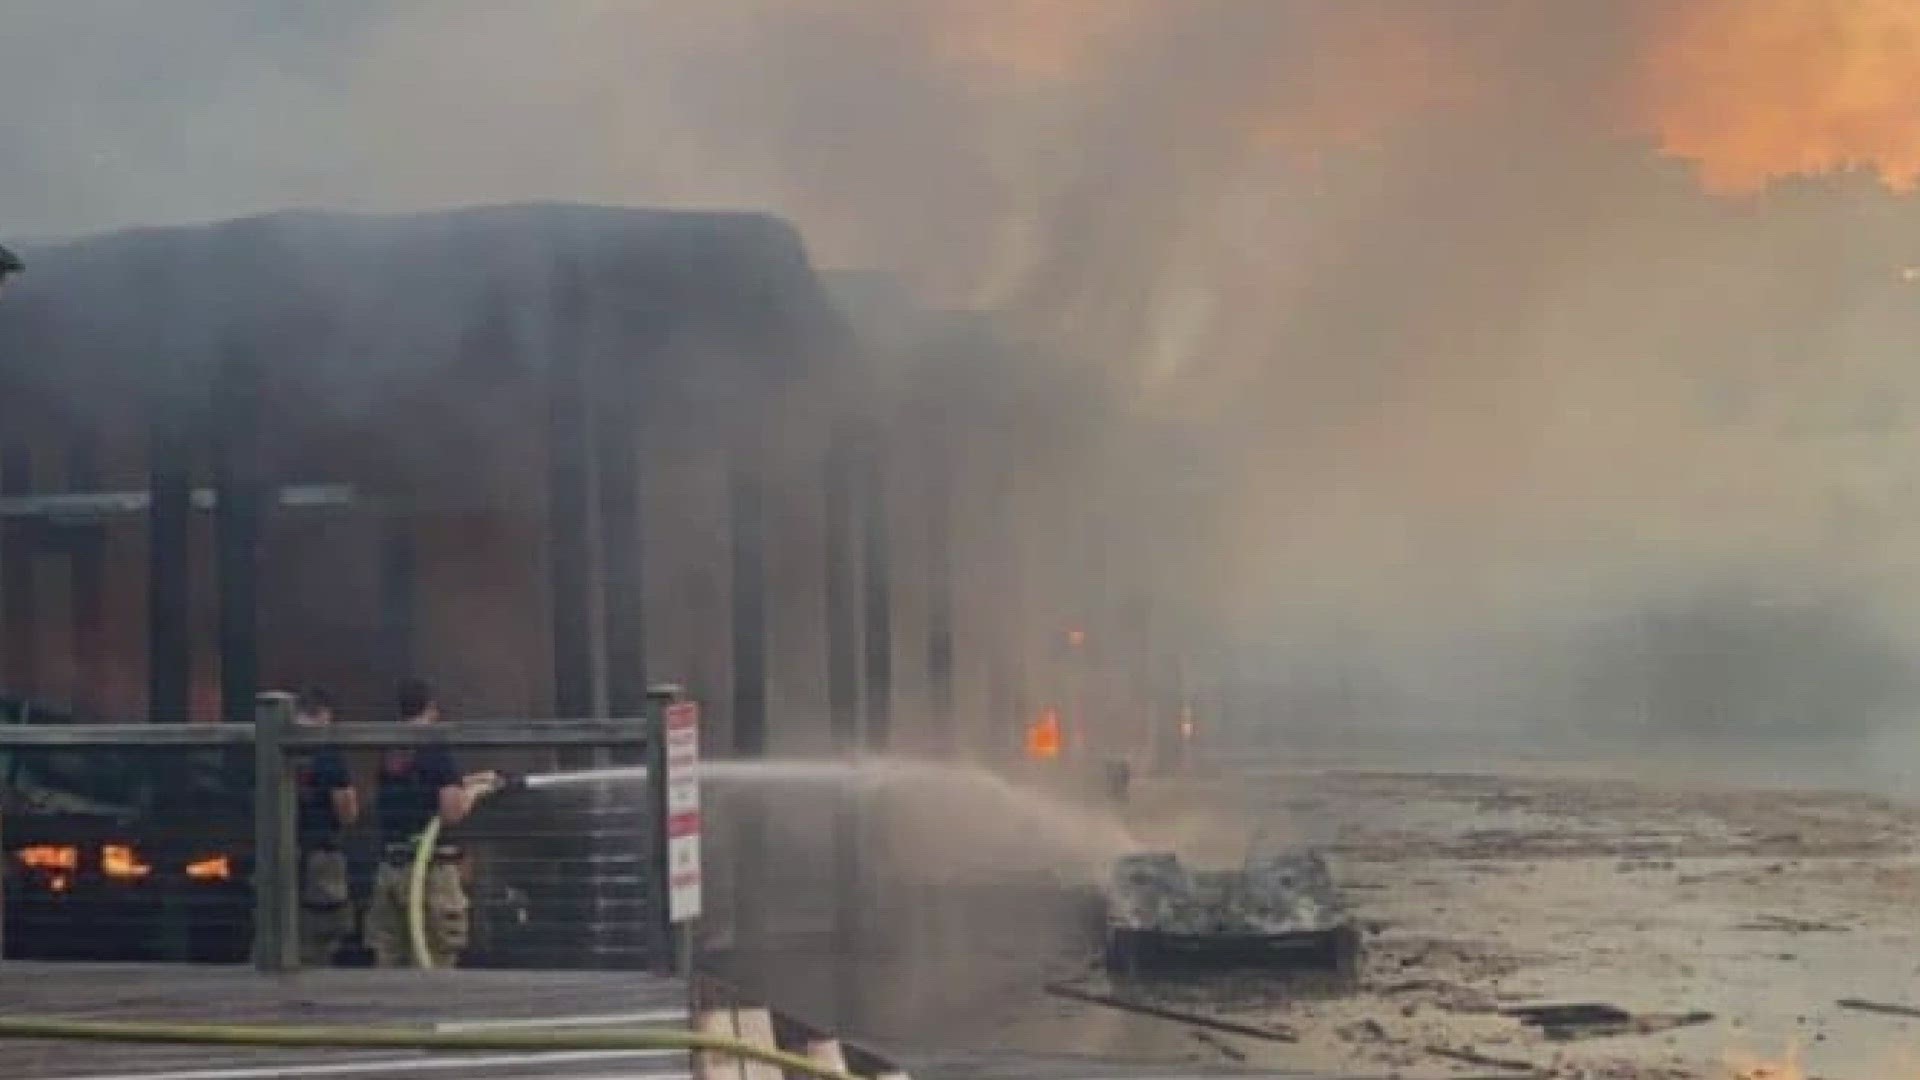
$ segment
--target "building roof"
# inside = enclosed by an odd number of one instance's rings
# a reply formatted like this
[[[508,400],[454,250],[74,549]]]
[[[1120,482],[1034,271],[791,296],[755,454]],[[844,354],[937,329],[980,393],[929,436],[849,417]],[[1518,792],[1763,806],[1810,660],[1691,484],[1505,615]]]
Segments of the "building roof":
[[[563,346],[629,359],[673,357],[683,362],[648,374],[663,387],[716,380],[730,390],[777,381],[834,355],[839,324],[793,227],[772,215],[537,204],[382,216],[292,211],[205,225],[133,229],[30,249],[34,269],[9,290],[0,309],[0,377],[39,383],[62,396],[194,384],[218,358],[241,349],[274,367],[290,365],[320,378],[330,394],[378,393],[384,375],[425,370],[479,353],[499,354],[513,364],[537,367]]]

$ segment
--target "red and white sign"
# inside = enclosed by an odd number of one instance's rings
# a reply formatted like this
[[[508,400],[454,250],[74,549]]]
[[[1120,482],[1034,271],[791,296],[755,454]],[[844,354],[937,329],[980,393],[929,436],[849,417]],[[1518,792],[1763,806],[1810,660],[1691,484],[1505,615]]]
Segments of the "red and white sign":
[[[700,917],[702,904],[699,776],[699,715],[697,703],[685,702],[667,706],[664,716],[664,743],[667,822],[668,908],[669,921],[677,923]]]

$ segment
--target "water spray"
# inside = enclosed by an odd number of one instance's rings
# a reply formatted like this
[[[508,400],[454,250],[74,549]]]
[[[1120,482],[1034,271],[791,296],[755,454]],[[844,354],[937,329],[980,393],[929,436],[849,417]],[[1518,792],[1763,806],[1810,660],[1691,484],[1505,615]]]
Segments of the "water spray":
[[[534,790],[579,784],[626,782],[644,782],[649,776],[648,767],[642,765],[563,770],[519,776],[509,778],[508,787]]]
[[[774,787],[791,785],[870,794],[909,791],[919,800],[948,800],[948,806],[964,805],[970,812],[1017,823],[1019,848],[1048,860],[1064,860],[1104,869],[1105,861],[1138,846],[1122,825],[1107,814],[1063,802],[982,767],[897,755],[857,755],[845,757],[756,758],[701,762],[698,775],[703,784],[744,784]],[[652,772],[646,764],[586,768],[500,776],[496,784],[481,792],[482,797],[509,790],[549,790],[599,784],[646,783]],[[443,824],[436,816],[418,839],[409,875],[407,912],[413,956],[418,967],[432,967],[425,934],[424,885]]]

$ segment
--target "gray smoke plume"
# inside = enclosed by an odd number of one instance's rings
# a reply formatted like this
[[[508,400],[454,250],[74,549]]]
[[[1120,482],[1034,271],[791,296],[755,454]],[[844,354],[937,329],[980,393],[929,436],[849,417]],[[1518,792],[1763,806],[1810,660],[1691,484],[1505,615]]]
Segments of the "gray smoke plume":
[[[819,262],[897,278],[928,308],[989,307],[1019,364],[1006,377],[1072,403],[1023,412],[1010,442],[1059,448],[1020,506],[1037,574],[1079,578],[1071,593],[1125,608],[1117,594],[1146,581],[1181,621],[1324,674],[1333,655],[1389,689],[1370,710],[1463,717],[1491,710],[1581,712],[1572,674],[1592,659],[1594,621],[1669,610],[1730,579],[1748,594],[1822,592],[1824,641],[1905,652],[1915,604],[1916,378],[1905,354],[1920,325],[1920,219],[1871,153],[1844,147],[1786,162],[1782,174],[1843,160],[1862,168],[1725,193],[1729,165],[1689,112],[1697,161],[1657,152],[1676,138],[1657,113],[1689,88],[1661,46],[1728,12],[1715,5],[1186,0],[629,2],[522,5],[24,0],[0,12],[0,223],[24,239],[293,206],[398,210],[529,198],[774,210],[796,222]],[[1808,709],[1849,730],[1899,711],[1836,682]],[[1751,661],[1714,669],[1728,686],[1802,646],[1771,632],[1741,636]]]

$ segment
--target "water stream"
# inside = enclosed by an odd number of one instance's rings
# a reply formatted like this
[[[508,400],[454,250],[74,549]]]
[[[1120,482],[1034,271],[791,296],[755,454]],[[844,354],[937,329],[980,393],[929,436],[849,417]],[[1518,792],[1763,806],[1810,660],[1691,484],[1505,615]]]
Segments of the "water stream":
[[[702,761],[698,769],[703,786],[749,786],[765,790],[792,787],[837,790],[870,799],[888,799],[894,816],[919,822],[929,835],[985,840],[996,834],[1035,853],[1103,862],[1136,847],[1134,841],[1115,814],[1076,803],[1042,787],[1023,783],[979,765],[894,755],[867,755],[843,758],[776,758]],[[534,774],[523,778],[528,789],[538,790],[647,780],[646,766],[620,766]]]

